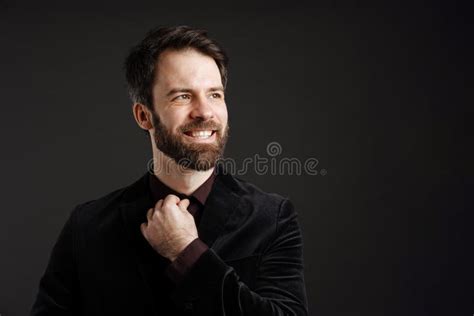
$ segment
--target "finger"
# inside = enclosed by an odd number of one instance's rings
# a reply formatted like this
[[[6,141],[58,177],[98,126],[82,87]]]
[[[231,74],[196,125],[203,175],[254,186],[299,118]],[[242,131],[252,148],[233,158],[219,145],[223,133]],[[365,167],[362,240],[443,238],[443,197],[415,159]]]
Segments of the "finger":
[[[140,228],[141,232],[145,239],[147,239],[146,231],[147,225],[146,223],[142,223],[140,226]]]
[[[155,205],[155,212],[157,213],[161,212],[161,211],[163,207],[163,200],[159,200]]]
[[[147,213],[146,217],[147,217],[148,222],[151,222],[152,221],[154,210],[155,212],[154,208],[150,208]]]
[[[178,206],[181,210],[186,211],[190,204],[190,200],[188,199],[182,199],[178,204]]]
[[[161,199],[157,201],[154,207],[157,211],[158,210],[162,207],[163,201],[163,199]]]
[[[180,202],[180,198],[175,195],[171,194],[167,195],[169,196],[166,196],[163,202],[162,206],[162,210],[171,209],[175,206]]]

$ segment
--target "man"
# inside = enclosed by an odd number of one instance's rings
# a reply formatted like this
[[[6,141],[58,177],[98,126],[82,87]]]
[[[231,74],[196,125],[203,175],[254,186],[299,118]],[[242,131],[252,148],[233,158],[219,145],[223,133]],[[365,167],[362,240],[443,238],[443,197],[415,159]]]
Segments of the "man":
[[[133,104],[133,114],[138,125],[150,135],[153,154],[153,170],[129,186],[112,192],[101,198],[77,206],[70,215],[53,249],[48,265],[39,285],[39,291],[30,315],[307,315],[307,303],[303,276],[302,237],[293,203],[277,194],[266,193],[255,186],[229,174],[217,162],[223,154],[229,130],[225,94],[227,75],[227,58],[222,48],[203,31],[184,26],[153,29],[130,53],[125,64],[127,81]]]

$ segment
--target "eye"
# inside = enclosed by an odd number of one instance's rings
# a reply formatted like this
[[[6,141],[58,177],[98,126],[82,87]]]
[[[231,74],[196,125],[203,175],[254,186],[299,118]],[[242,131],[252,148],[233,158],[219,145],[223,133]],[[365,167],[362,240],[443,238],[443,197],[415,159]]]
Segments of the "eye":
[[[188,94],[182,94],[177,96],[172,100],[186,100],[190,99],[190,95]]]
[[[213,98],[222,98],[223,97],[221,93],[212,93],[211,96]]]

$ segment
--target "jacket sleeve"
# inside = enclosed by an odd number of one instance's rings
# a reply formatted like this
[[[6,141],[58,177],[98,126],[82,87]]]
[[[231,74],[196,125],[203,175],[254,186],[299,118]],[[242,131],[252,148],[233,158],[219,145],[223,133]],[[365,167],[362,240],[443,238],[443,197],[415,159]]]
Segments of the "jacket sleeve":
[[[274,238],[263,253],[258,267],[255,285],[252,289],[242,282],[234,269],[228,265],[211,249],[204,252],[172,294],[172,298],[177,306],[181,306],[185,309],[192,309],[195,315],[218,315],[222,316],[247,315],[258,315],[262,316],[277,315],[307,315],[308,311],[303,269],[303,241],[293,204],[286,198],[281,204]]]
[[[59,315],[63,316],[75,315],[78,313],[76,304],[78,285],[75,260],[74,255],[74,236],[73,232],[74,222],[74,216],[77,206],[70,215],[63,227],[50,255],[49,261],[45,271],[40,281],[37,296],[30,312],[30,316],[40,316],[44,315],[53,316]]]

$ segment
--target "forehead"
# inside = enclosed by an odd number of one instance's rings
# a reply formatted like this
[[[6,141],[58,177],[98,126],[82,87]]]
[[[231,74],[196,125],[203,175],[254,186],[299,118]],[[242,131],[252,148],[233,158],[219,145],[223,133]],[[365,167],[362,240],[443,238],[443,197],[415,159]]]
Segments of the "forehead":
[[[203,54],[194,49],[186,49],[182,50],[166,50],[161,53],[156,64],[155,84],[160,90],[179,87],[181,88],[198,89],[218,86],[222,85],[220,73],[216,63],[213,58]]]

